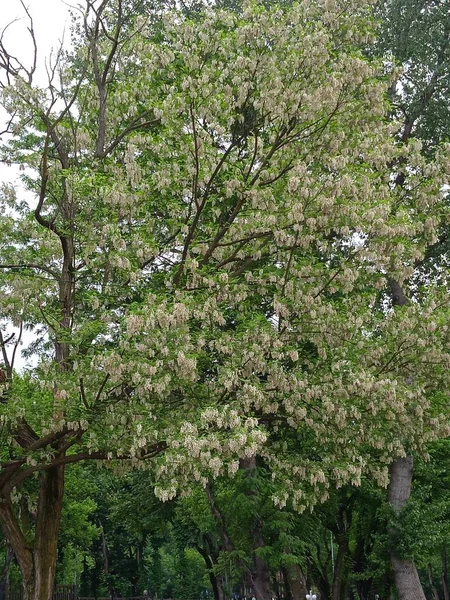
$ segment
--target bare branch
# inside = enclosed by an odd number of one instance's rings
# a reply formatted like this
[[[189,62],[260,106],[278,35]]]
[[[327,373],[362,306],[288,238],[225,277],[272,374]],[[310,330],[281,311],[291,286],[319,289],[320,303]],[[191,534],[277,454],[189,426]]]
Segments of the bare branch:
[[[22,6],[29,19],[30,23],[29,27],[27,28],[30,34],[32,41],[34,50],[33,55],[33,64],[30,71],[26,71],[28,75],[28,83],[31,85],[33,78],[33,76],[36,70],[38,50],[35,35],[33,18],[28,9],[22,0],[20,0]]]
[[[2,31],[0,37],[0,66],[6,73],[8,85],[11,85],[11,77],[16,78],[22,78],[22,74],[25,74],[24,80],[31,86],[37,65],[38,52],[32,15],[22,0],[19,1],[29,21],[27,31],[29,32],[33,47],[33,51],[32,66],[28,69],[19,58],[11,54],[5,45],[4,40],[4,35],[11,25],[17,22],[20,19],[15,19],[8,24]]]
[[[14,345],[11,361],[11,371],[13,370],[15,361],[16,354],[18,347],[20,344],[22,339],[23,329],[23,320],[21,320],[20,323],[19,330],[19,334],[16,341]]]
[[[2,353],[3,359],[5,366],[7,374],[8,379],[11,379],[12,373],[12,369],[7,352],[6,351],[6,345],[11,338],[10,336],[7,340],[4,340],[2,331],[0,329],[0,342]]]

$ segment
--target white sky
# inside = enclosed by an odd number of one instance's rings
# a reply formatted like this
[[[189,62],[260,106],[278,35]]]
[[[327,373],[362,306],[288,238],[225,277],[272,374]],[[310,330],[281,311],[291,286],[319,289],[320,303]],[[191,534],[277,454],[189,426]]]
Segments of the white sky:
[[[45,79],[45,72],[43,68],[45,57],[49,55],[52,48],[57,48],[59,40],[63,38],[65,25],[69,15],[69,6],[61,0],[23,0],[33,18],[36,37],[38,47],[39,83],[43,83]],[[0,12],[0,31],[15,19],[19,19],[9,27],[5,37],[5,42],[12,52],[17,54],[19,58],[29,65],[32,57],[32,45],[27,29],[29,22],[19,0],[2,0]],[[65,38],[70,39],[68,30]]]
[[[45,60],[50,56],[51,52],[59,47],[63,37],[67,45],[70,38],[69,25],[69,6],[61,0],[24,0],[24,4],[28,9],[33,19],[35,34],[38,50],[38,60],[35,81],[38,85],[45,86],[46,82]],[[0,0],[0,32],[11,23],[4,36],[4,44],[11,54],[16,56],[27,68],[32,64],[33,56],[33,46],[27,29],[29,21],[19,0]],[[16,168],[0,164],[0,183],[16,183],[18,172]],[[27,363],[18,352],[15,363],[15,368],[21,370]],[[6,115],[0,108],[0,132],[5,128]],[[32,335],[24,332],[22,349],[32,341]],[[5,334],[7,336],[12,330],[8,330]],[[16,18],[17,22],[12,23]]]

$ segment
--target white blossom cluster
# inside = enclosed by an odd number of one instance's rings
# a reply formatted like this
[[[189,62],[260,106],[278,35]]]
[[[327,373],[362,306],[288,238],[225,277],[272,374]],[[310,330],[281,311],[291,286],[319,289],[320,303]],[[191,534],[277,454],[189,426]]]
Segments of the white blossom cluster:
[[[450,389],[449,314],[445,276],[440,289],[430,285],[419,301],[394,308],[388,302],[390,280],[408,288],[408,281],[449,216],[443,190],[450,174],[449,147],[443,147],[431,162],[423,157],[417,141],[401,147],[392,141],[396,125],[387,122],[385,92],[388,84],[381,65],[366,60],[358,46],[372,37],[366,2],[303,0],[284,10],[246,1],[243,15],[224,10],[207,11],[197,23],[176,12],[166,14],[160,40],[155,41],[151,28],[140,27],[121,44],[115,77],[108,91],[104,156],[97,154],[99,100],[92,92],[92,74],[81,81],[74,119],[62,118],[74,125],[70,169],[49,168],[52,197],[69,189],[71,202],[63,221],[57,204],[48,201],[45,214],[70,229],[76,251],[70,328],[62,329],[58,315],[58,277],[64,260],[53,233],[31,223],[27,209],[19,220],[0,217],[0,257],[8,261],[13,253],[25,262],[36,254],[48,271],[1,271],[0,318],[42,327],[42,360],[30,377],[38,390],[38,410],[13,389],[6,414],[0,403],[0,420],[12,424],[27,412],[40,432],[80,430],[79,447],[90,453],[107,449],[109,458],[157,466],[157,494],[165,501],[192,483],[206,485],[208,478],[238,472],[240,459],[258,456],[271,468],[278,489],[273,501],[280,507],[291,501],[299,511],[327,497],[331,485],[358,484],[367,475],[386,486],[388,464],[409,451],[426,453],[426,443],[450,432],[442,407],[442,391]],[[46,97],[20,83],[3,91],[3,105],[14,109],[23,127],[32,113],[38,119]],[[70,346],[70,368],[60,370],[45,342],[67,338]],[[400,171],[406,180],[401,188],[393,183]],[[37,167],[35,154],[30,153],[29,167]]]

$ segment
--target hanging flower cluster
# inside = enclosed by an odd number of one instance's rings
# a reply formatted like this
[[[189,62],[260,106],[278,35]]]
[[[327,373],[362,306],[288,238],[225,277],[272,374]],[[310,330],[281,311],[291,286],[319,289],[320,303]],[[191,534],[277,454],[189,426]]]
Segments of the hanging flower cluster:
[[[392,142],[396,124],[387,120],[385,91],[388,84],[381,65],[367,60],[358,48],[372,36],[365,2],[319,2],[304,0],[284,10],[246,1],[242,14],[209,9],[195,22],[176,12],[167,12],[156,36],[154,27],[140,22],[120,47],[106,96],[94,95],[96,72],[84,74],[76,90],[76,102],[56,126],[70,149],[65,169],[50,157],[45,216],[71,234],[75,257],[70,326],[62,328],[56,286],[64,258],[52,232],[35,222],[26,206],[17,220],[2,216],[0,258],[37,256],[48,273],[43,287],[39,272],[1,271],[1,317],[42,326],[45,340],[65,339],[71,350],[64,371],[44,346],[32,379],[43,391],[34,421],[41,432],[78,431],[77,445],[91,455],[101,451],[138,465],[157,448],[157,493],[166,500],[191,481],[206,483],[208,477],[236,473],[241,458],[259,456],[270,466],[279,490],[274,501],[282,507],[289,499],[298,510],[326,498],[330,485],[358,484],[367,473],[386,486],[388,463],[412,450],[423,452],[427,442],[449,432],[446,416],[441,414],[439,397],[450,388],[448,312],[444,291],[430,287],[422,301],[394,310],[385,296],[389,281],[407,282],[446,218],[443,188],[450,171],[448,147],[426,162],[417,142],[401,148]],[[3,101],[21,123],[41,119],[46,98],[21,85],[4,91]],[[17,389],[2,417],[12,426],[30,410]],[[98,40],[97,61],[108,54],[108,38]],[[70,87],[74,65],[68,62],[65,84]],[[31,152],[23,160],[36,169],[36,155]],[[88,47],[80,47],[78,60],[89,59]],[[393,180],[400,172],[406,180],[400,189]],[[53,411],[56,387],[61,410]],[[29,185],[38,187],[42,172]]]

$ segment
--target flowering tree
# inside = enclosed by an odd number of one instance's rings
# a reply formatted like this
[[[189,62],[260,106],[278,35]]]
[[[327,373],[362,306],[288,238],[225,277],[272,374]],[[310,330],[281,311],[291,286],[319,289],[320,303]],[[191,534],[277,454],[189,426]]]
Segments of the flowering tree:
[[[413,138],[418,138],[423,147],[423,152],[430,156],[437,150],[448,129],[449,101],[447,92],[449,76],[448,59],[449,55],[448,36],[448,8],[443,4],[431,2],[405,2],[401,0],[387,0],[377,4],[377,11],[382,20],[382,25],[377,46],[379,54],[389,53],[401,66],[398,72],[399,81],[391,87],[392,109],[401,123],[397,138],[401,144]],[[428,249],[423,259],[417,261],[414,276],[402,285],[403,289],[397,301],[402,305],[410,295],[420,302],[421,289],[426,288],[431,280],[439,280],[440,272],[448,269],[449,228],[447,223],[438,228],[436,240]],[[391,482],[389,492],[389,500],[397,513],[403,512],[409,499],[413,472],[413,458],[412,455],[394,461],[391,467]],[[398,560],[394,544],[392,550],[392,562],[400,598],[425,598],[412,560]],[[402,187],[405,181],[401,173],[396,179],[397,186]]]
[[[415,142],[401,149],[392,142],[395,125],[387,122],[383,65],[365,60],[358,47],[371,38],[371,21],[359,2],[302,2],[284,10],[247,2],[240,15],[224,10],[206,11],[194,22],[176,12],[162,12],[160,19],[134,18],[124,1],[88,2],[77,28],[73,55],[58,57],[45,90],[33,85],[33,74],[0,47],[4,81],[1,102],[11,115],[11,142],[3,147],[4,158],[23,165],[25,185],[36,195],[33,206],[18,199],[13,188],[3,186],[0,261],[2,349],[8,379],[1,408],[3,458],[0,479],[0,521],[22,571],[26,598],[51,598],[66,464],[97,458],[140,467],[151,457],[157,470],[157,493],[166,500],[193,480],[205,485],[208,477],[237,471],[239,459],[259,456],[271,469],[278,488],[273,500],[281,507],[290,501],[298,511],[327,497],[330,485],[358,484],[365,473],[387,486],[389,463],[449,431],[437,402],[448,388],[448,310],[439,289],[429,287],[420,306],[411,302],[398,311],[384,303],[389,284],[398,290],[434,239],[446,212],[441,190],[450,168],[445,148],[428,162]],[[12,501],[15,490],[29,477],[38,477],[39,487],[33,545],[25,535]],[[22,378],[14,375],[14,360],[22,328],[33,329],[39,364]],[[402,177],[402,187],[393,183],[392,170]]]

